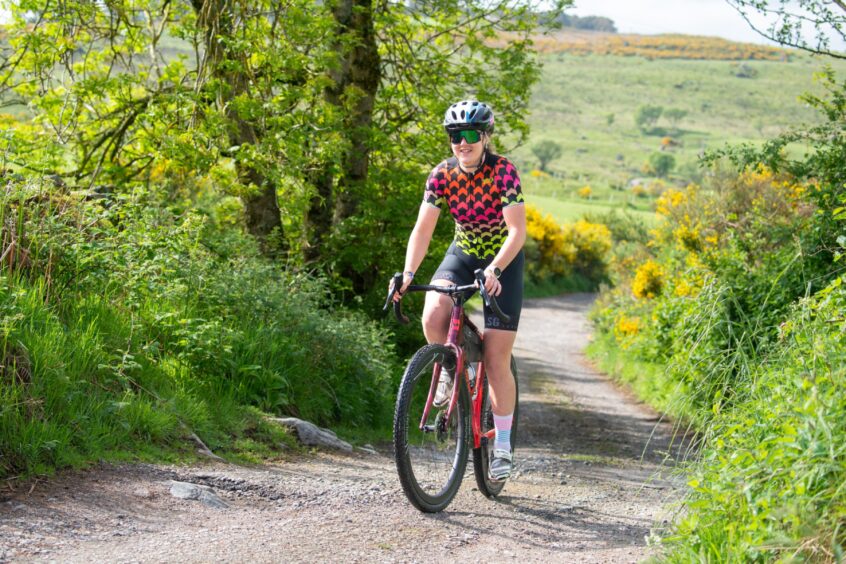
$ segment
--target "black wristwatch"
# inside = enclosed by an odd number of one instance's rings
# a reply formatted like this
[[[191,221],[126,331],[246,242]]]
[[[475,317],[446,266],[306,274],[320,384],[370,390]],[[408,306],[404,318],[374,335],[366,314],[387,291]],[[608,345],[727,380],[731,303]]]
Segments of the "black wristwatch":
[[[499,279],[502,273],[502,271],[499,267],[495,266],[494,265],[492,269],[494,277],[498,279]]]

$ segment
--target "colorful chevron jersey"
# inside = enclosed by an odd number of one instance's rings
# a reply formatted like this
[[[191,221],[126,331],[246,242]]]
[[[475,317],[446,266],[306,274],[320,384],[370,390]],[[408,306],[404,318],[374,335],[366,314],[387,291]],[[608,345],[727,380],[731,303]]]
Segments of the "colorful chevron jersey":
[[[507,227],[504,219],[503,208],[524,202],[517,170],[505,157],[488,154],[482,167],[472,174],[461,171],[456,157],[448,159],[434,168],[427,181],[423,202],[442,208],[447,208],[456,222],[455,237],[456,245],[464,252],[482,260],[494,257],[504,243],[507,236]]]

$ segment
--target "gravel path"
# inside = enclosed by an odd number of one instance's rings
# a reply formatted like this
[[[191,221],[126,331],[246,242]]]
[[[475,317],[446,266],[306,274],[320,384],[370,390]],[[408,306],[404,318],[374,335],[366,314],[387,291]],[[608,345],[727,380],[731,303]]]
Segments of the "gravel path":
[[[275,464],[247,467],[215,463],[192,467],[141,465],[105,466],[79,473],[66,473],[15,492],[0,492],[0,561],[119,562],[208,561],[325,562],[519,561],[524,562],[637,562],[650,554],[644,537],[666,517],[667,506],[679,493],[662,471],[672,429],[591,367],[581,354],[591,330],[585,316],[594,295],[576,294],[526,302],[516,347],[521,379],[521,415],[517,469],[498,501],[487,500],[476,491],[470,463],[460,493],[445,512],[427,516],[413,509],[402,494],[388,447],[377,453],[334,454],[321,452]],[[171,479],[210,486],[229,507],[221,510],[169,494]]]

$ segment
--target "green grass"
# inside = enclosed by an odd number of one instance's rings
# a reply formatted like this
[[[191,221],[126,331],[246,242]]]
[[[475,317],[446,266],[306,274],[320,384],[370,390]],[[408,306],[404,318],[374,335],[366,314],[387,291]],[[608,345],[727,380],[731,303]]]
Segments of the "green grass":
[[[804,55],[798,55],[790,62],[754,61],[745,63],[759,73],[755,78],[734,77],[734,62],[669,59],[648,60],[640,57],[552,54],[543,56],[542,78],[533,90],[528,119],[532,132],[527,144],[508,152],[520,171],[525,193],[542,209],[562,221],[571,221],[594,206],[612,207],[630,205],[642,211],[650,211],[652,198],[634,198],[630,191],[630,180],[647,177],[642,168],[650,155],[660,149],[662,136],[669,135],[680,144],[671,150],[677,165],[666,183],[683,185],[700,179],[696,163],[702,151],[739,143],[759,143],[789,128],[817,120],[817,114],[798,99],[802,93],[820,91],[811,79],[824,62]],[[662,117],[652,132],[644,133],[636,127],[634,116],[639,107],[648,104],[689,111],[676,130]],[[529,173],[539,165],[530,147],[541,140],[555,141],[563,147],[563,155],[548,166],[553,177],[537,179]],[[593,201],[588,203],[575,196],[576,190],[587,185],[593,190]],[[843,74],[846,70],[846,62],[827,61]],[[804,147],[792,146],[791,152],[802,154]],[[606,123],[611,114],[614,123]],[[567,203],[558,206],[556,200]]]
[[[565,200],[550,196],[531,195],[527,199],[528,203],[535,205],[544,212],[549,214],[560,223],[571,223],[583,217],[587,214],[599,214],[614,210],[619,210],[626,213],[630,213],[648,225],[655,222],[655,212],[638,209],[633,209],[627,205],[615,203],[614,201],[602,201],[598,200],[584,201]]]
[[[618,346],[610,334],[597,333],[586,349],[587,354],[603,372],[624,383],[632,389],[637,396],[658,410],[671,416],[677,420],[689,420],[693,414],[689,409],[689,404],[685,400],[687,389],[671,376],[666,367],[661,364],[643,361],[638,355],[629,353]]]
[[[9,185],[0,203],[0,224],[18,227],[18,240],[25,241],[25,256],[12,254],[14,265],[2,264],[0,283],[0,478],[41,474],[102,459],[193,459],[196,447],[190,436],[195,432],[212,451],[235,461],[252,462],[277,455],[292,444],[286,433],[267,422],[265,414],[297,416],[323,426],[335,425],[385,434],[391,423],[392,387],[401,370],[385,333],[363,315],[332,306],[323,283],[282,270],[257,254],[252,242],[230,231],[228,244],[212,225],[146,205],[113,202],[105,209],[94,203],[65,201],[56,209],[39,188]],[[93,213],[101,222],[79,220]]]

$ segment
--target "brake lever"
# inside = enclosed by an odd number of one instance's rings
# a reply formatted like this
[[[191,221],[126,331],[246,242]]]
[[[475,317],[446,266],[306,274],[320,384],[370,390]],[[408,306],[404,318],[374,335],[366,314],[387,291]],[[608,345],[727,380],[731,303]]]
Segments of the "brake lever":
[[[488,293],[484,285],[485,277],[484,271],[478,268],[474,273],[480,288],[480,292],[486,305],[493,310],[494,314],[507,324],[511,322],[511,317],[503,312],[496,301],[496,299]]]
[[[383,307],[383,311],[388,309],[389,305],[393,303],[394,314],[397,320],[402,324],[407,324],[409,321],[408,317],[403,314],[401,308],[401,301],[393,301],[393,297],[398,293],[403,283],[403,274],[399,272],[395,273],[389,286],[388,295],[385,303]]]
[[[402,283],[403,277],[402,273],[395,273],[393,276],[389,285],[387,298],[383,307],[383,311],[386,311],[393,300],[394,296],[398,290],[398,288],[402,288]]]
[[[490,308],[490,297],[485,287],[485,275],[483,269],[476,269],[474,273],[481,295],[486,305]]]

